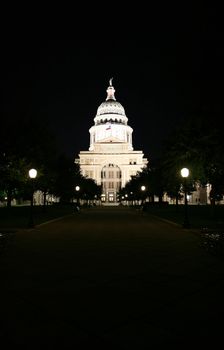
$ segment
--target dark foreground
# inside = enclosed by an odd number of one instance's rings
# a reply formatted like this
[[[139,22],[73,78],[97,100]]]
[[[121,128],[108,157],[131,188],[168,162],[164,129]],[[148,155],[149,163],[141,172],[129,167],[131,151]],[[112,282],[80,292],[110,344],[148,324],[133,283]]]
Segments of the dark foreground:
[[[224,260],[210,255],[199,246],[199,237],[189,230],[167,223],[138,211],[124,208],[95,208],[79,212],[48,224],[37,227],[33,230],[26,230],[17,232],[15,239],[0,258],[1,288],[1,314],[0,343],[4,349],[20,346],[24,349],[40,349],[44,347],[52,350],[57,346],[63,349],[88,349],[92,348],[103,349],[158,349],[170,346],[176,349],[200,347],[207,345],[215,347],[222,341],[224,308],[223,296],[224,292]]]

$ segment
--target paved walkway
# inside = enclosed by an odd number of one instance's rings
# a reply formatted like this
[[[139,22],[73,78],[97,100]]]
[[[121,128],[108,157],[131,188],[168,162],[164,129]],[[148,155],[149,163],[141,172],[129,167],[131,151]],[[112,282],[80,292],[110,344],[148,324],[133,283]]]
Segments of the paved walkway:
[[[213,347],[222,338],[224,305],[223,301],[224,289],[223,270],[224,262],[218,258],[209,255],[199,246],[198,237],[191,232],[132,209],[103,207],[85,210],[57,221],[29,230],[17,232],[14,242],[3,255],[0,260],[1,288],[1,316],[0,343],[4,345],[3,350],[19,345],[26,349],[40,349],[44,346],[49,349],[59,346],[63,349],[88,349],[96,347],[98,349],[159,349],[170,347],[177,349],[194,348],[211,343]]]

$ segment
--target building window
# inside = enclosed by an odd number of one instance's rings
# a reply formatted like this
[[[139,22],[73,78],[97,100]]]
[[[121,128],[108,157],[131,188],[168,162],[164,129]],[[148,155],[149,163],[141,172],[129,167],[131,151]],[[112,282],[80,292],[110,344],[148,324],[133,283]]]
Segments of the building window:
[[[116,186],[117,191],[119,191],[121,187],[121,183],[119,181],[118,183],[117,181]]]

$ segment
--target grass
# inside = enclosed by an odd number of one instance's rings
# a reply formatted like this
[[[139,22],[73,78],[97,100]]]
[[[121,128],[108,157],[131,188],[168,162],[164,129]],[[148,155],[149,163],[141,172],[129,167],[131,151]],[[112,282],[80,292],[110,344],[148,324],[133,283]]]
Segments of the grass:
[[[11,230],[13,229],[28,228],[28,226],[30,215],[30,206],[14,206],[10,208],[4,207],[0,208],[0,229],[7,229]],[[48,206],[45,208],[42,206],[33,206],[33,216],[34,226],[50,220],[66,215],[73,213],[73,207],[70,205],[61,205],[55,204],[57,205]]]
[[[188,205],[188,216],[191,229],[192,228],[200,228],[204,227],[213,228],[224,228],[224,205],[216,205],[214,208],[210,205],[200,206],[192,205]],[[177,207],[174,205],[168,205],[164,206],[156,205],[148,205],[146,211],[146,212],[151,214],[156,215],[168,220],[176,222],[178,224],[183,224],[184,218],[184,205],[178,205]]]
[[[200,228],[204,227],[213,228],[220,228],[224,229],[224,205],[216,205],[214,209],[209,205],[202,206],[188,205],[188,216],[191,228]],[[30,216],[30,206],[17,206],[9,208],[4,207],[0,208],[0,229],[9,229],[28,228],[28,224]],[[41,206],[33,206],[33,216],[34,224],[37,225],[56,218],[73,213],[74,209],[72,205],[67,205],[55,204],[57,205],[47,206],[45,209]],[[151,214],[155,215],[182,225],[184,220],[184,205],[180,205],[177,207],[174,205],[168,205],[164,206],[158,205],[148,205],[145,212]]]

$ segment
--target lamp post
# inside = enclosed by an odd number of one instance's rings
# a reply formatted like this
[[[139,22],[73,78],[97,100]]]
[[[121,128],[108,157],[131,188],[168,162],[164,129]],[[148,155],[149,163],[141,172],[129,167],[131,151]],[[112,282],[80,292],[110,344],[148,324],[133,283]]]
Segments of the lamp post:
[[[126,205],[128,205],[128,194],[125,194],[125,197]]]
[[[187,168],[182,168],[181,171],[181,175],[183,178],[184,182],[183,187],[184,185],[184,218],[183,227],[185,228],[189,228],[190,226],[188,214],[188,208],[187,191],[187,180],[186,182],[188,175],[189,177],[189,169]]]
[[[37,174],[37,170],[35,169],[30,169],[29,172],[29,176],[31,180],[31,192],[30,209],[30,215],[29,219],[28,226],[32,228],[34,227],[33,212],[33,203],[34,187],[34,179],[36,178]]]
[[[144,191],[146,190],[146,186],[144,185],[142,185],[141,188],[142,194],[143,192],[142,197],[142,204],[143,206],[145,201],[144,198]]]
[[[80,204],[79,200],[79,196],[80,186],[77,185],[75,188],[75,189],[77,193],[77,207],[76,207],[78,211],[79,209]]]

